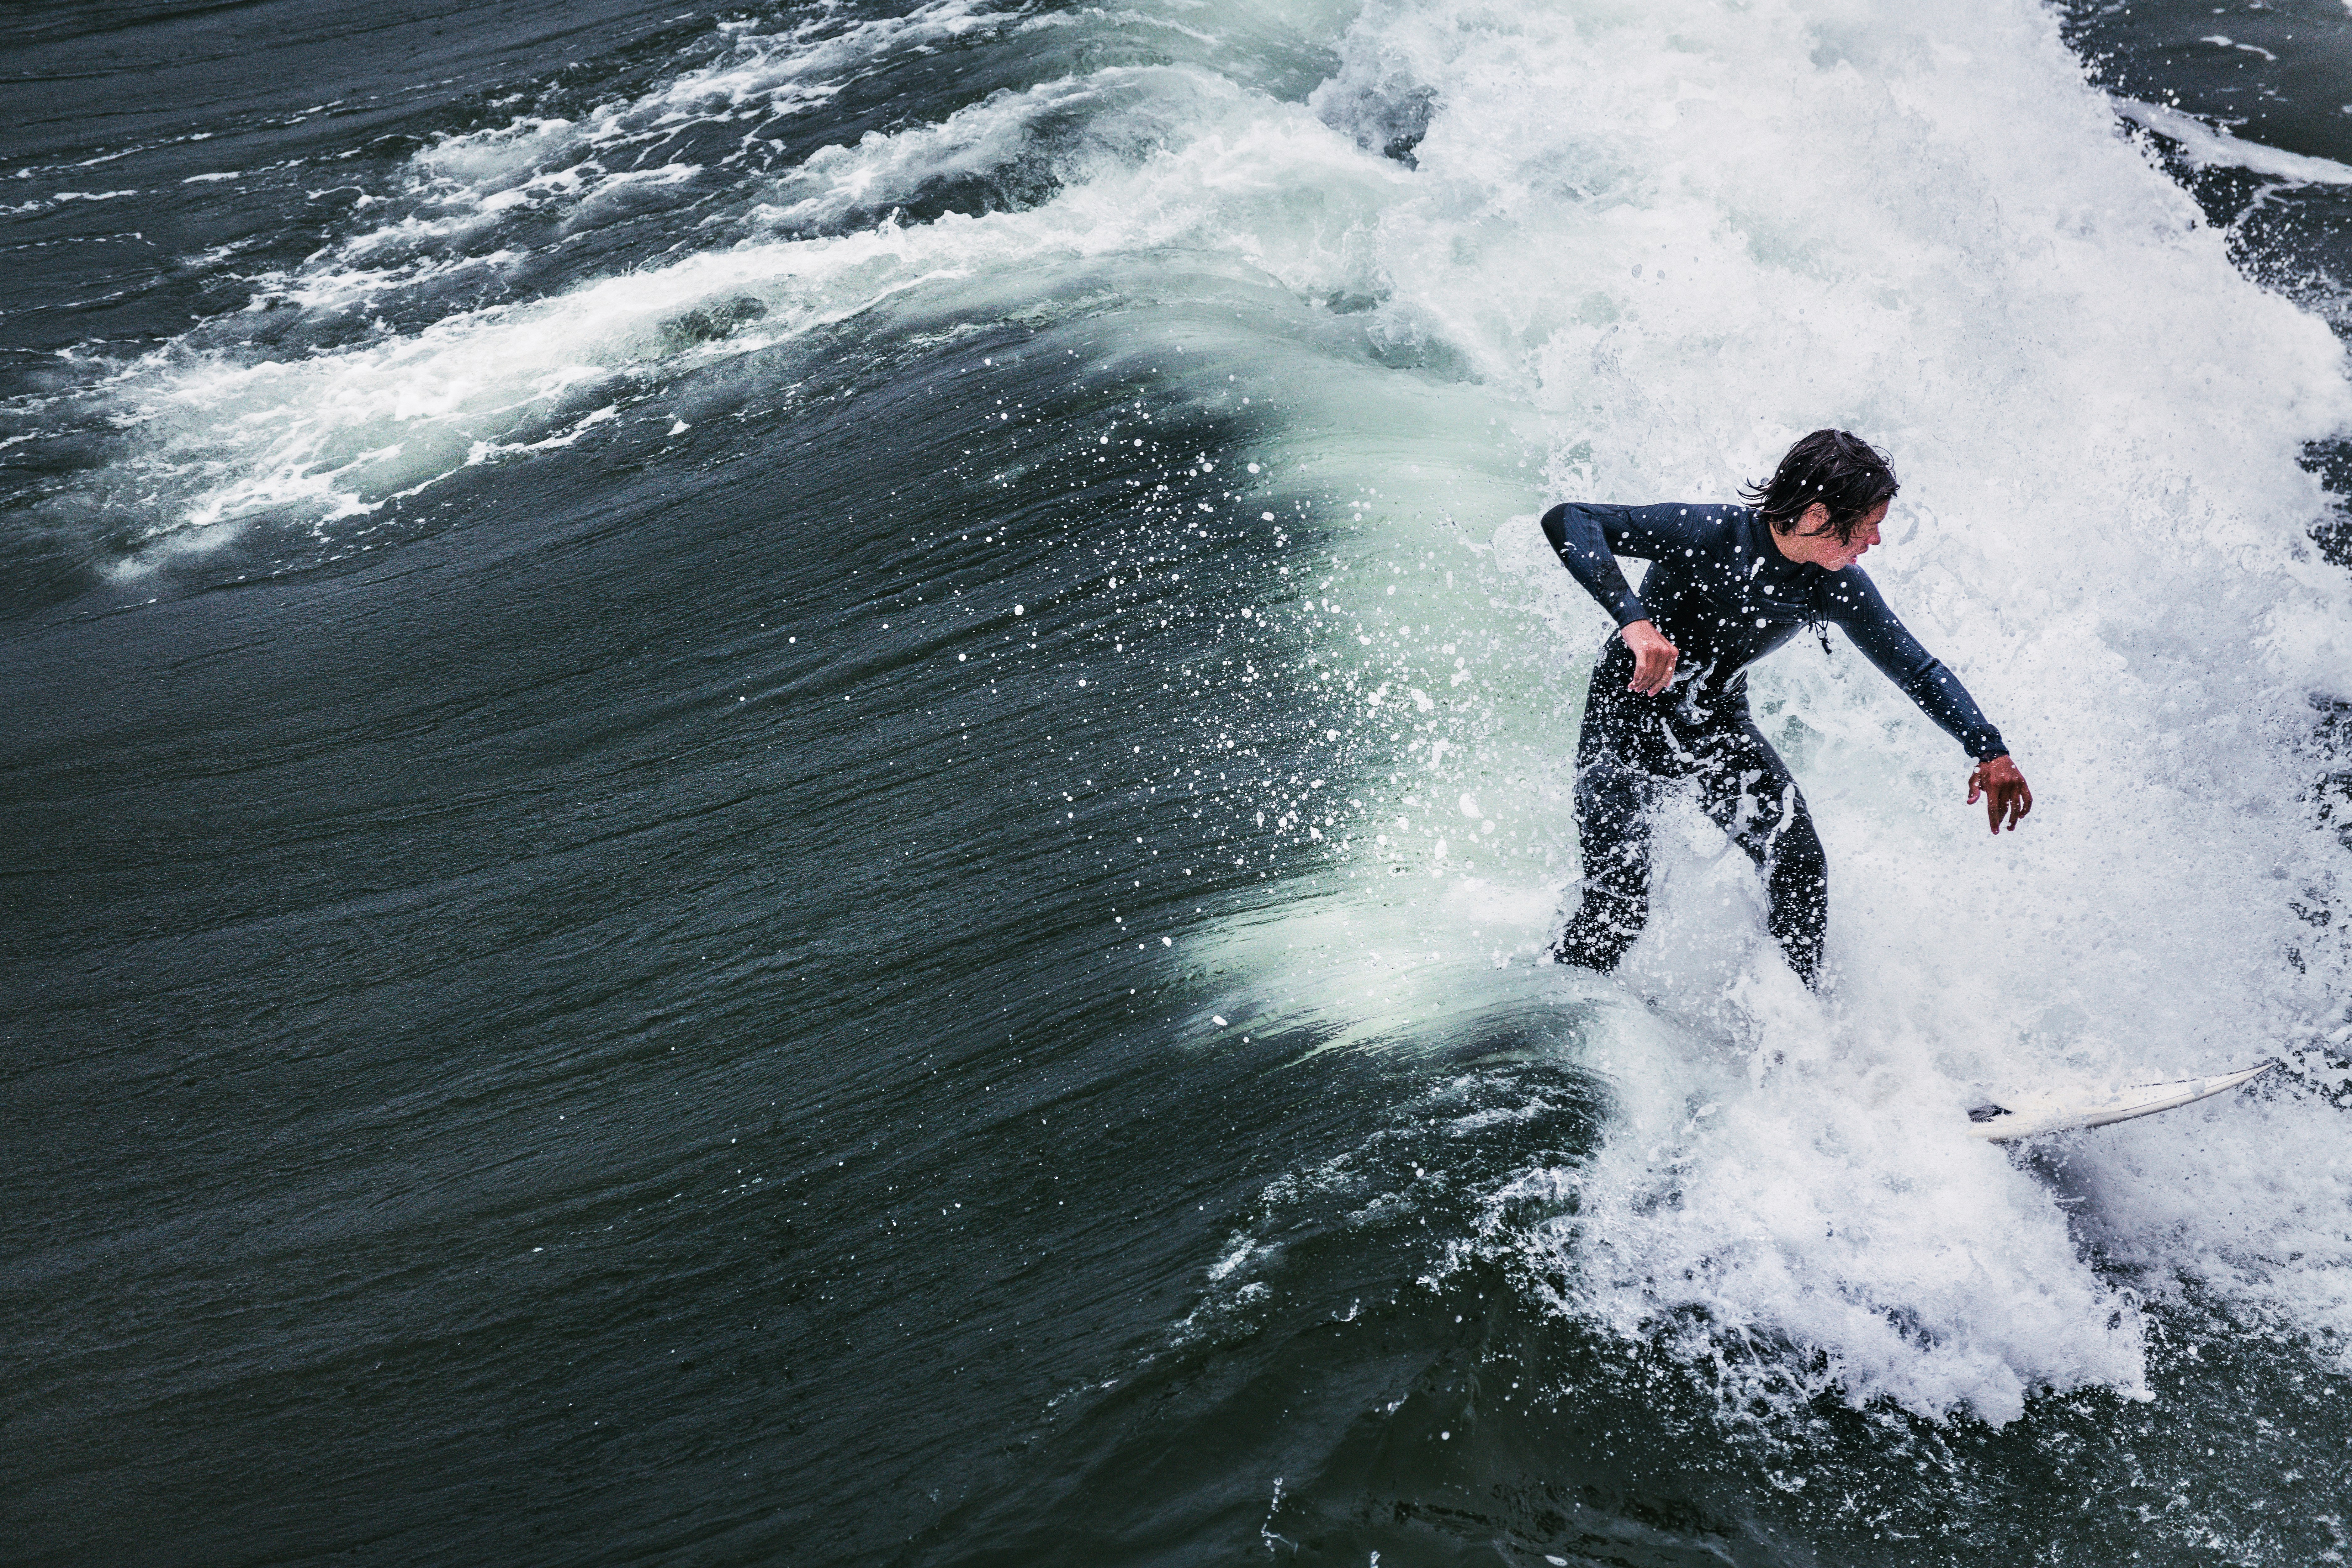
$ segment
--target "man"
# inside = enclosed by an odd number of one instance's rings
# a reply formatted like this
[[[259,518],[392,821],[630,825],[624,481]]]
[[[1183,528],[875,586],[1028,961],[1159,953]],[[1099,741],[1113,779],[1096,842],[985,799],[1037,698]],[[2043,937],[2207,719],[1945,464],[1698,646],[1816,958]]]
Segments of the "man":
[[[1769,931],[1805,984],[1818,988],[1827,911],[1825,859],[1803,798],[1788,769],[1749,719],[1745,667],[1811,626],[1828,646],[1823,622],[1840,626],[1857,647],[1978,762],[1969,779],[1969,804],[1985,798],[1992,833],[2015,827],[2032,807],[2032,795],[2000,736],[1955,677],[1902,626],[1855,561],[1874,545],[1898,485],[1885,455],[1847,431],[1821,429],[1795,443],[1766,486],[1741,490],[1753,506],[1560,504],[1540,524],[1563,563],[1620,626],[1594,671],[1578,748],[1576,805],[1584,870],[1581,902],[1551,952],[1555,959],[1609,973],[1639,934],[1648,916],[1651,810],[1675,780],[1696,779],[1702,808],[1758,865],[1767,887]],[[1653,561],[1638,596],[1615,562],[1618,554]]]

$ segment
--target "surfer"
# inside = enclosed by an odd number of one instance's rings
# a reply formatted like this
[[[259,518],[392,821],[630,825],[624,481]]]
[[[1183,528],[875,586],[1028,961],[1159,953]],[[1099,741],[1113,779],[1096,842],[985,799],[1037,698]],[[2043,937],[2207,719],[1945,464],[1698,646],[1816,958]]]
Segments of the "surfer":
[[[1753,506],[1559,504],[1545,514],[1540,526],[1563,563],[1619,626],[1593,673],[1578,746],[1575,804],[1583,866],[1580,902],[1552,950],[1554,959],[1609,973],[1640,933],[1649,911],[1651,811],[1675,781],[1696,780],[1701,806],[1762,872],[1769,904],[1768,928],[1808,987],[1818,987],[1827,911],[1826,862],[1806,804],[1790,771],[1750,720],[1745,667],[1810,626],[1829,647],[1824,624],[1837,624],[1870,661],[1975,758],[1967,801],[1985,800],[1992,833],[2014,828],[2031,809],[2032,795],[2001,738],[1955,677],[1904,628],[1855,561],[1874,544],[1898,485],[1886,455],[1849,432],[1824,428],[1793,444],[1767,484],[1740,491]],[[1638,596],[1617,564],[1618,554],[1653,562]]]

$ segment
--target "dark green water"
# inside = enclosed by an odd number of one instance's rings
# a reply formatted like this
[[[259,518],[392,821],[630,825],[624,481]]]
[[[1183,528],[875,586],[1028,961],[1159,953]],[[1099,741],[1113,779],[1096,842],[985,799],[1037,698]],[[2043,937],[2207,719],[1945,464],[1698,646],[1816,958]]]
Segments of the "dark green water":
[[[0,952],[5,955],[5,1561],[29,1563],[2275,1563],[2337,1561],[2352,1501],[2343,978],[2326,629],[2344,603],[2321,475],[2342,432],[2346,190],[2124,148],[2074,70],[2293,153],[2352,162],[2352,114],[2324,101],[2352,18],[2095,9],[1848,16],[1406,8],[294,5],[64,5],[15,19],[6,60]],[[1759,686],[1759,707],[1832,828],[1842,988],[1823,1013],[1773,972],[1747,884],[1696,841],[1672,855],[1660,931],[1621,988],[1533,964],[1575,860],[1560,773],[1598,623],[1509,526],[1567,489],[1721,489],[1808,408],[1886,434],[1928,531],[1885,578],[1985,693],[2051,802],[2046,837],[1979,859],[1941,742],[1844,654]],[[2291,1058],[2266,1095],[2009,1156],[1938,1131],[1971,1082],[2244,1052]],[[1791,119],[1792,81],[1848,107]]]

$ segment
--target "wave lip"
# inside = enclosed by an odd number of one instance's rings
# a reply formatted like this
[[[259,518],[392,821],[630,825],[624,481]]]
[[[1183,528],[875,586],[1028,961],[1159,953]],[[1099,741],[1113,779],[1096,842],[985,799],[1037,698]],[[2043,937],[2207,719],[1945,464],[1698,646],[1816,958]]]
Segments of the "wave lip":
[[[1134,274],[1108,298],[1150,292],[1171,253],[1187,253],[1192,268],[1265,285],[1269,275],[1310,294],[1328,292],[1351,276],[1343,237],[1402,177],[1395,165],[1367,158],[1307,113],[1185,68],[1117,68],[989,98],[940,121],[821,151],[752,208],[754,235],[539,299],[448,311],[415,331],[378,331],[356,344],[299,351],[299,329],[260,356],[229,334],[307,311],[325,320],[375,307],[383,291],[447,280],[510,252],[455,263],[322,265],[282,283],[277,313],[257,308],[118,369],[87,396],[132,443],[112,478],[147,497],[144,538],[192,541],[263,514],[318,524],[370,513],[472,464],[541,447],[703,364],[771,349],[919,296],[948,320],[1034,314],[1042,279],[1076,265]],[[982,175],[1035,184],[1036,205],[902,222],[897,205],[937,185]],[[1315,184],[1309,207],[1276,172]],[[876,314],[872,337],[889,339],[894,326]]]

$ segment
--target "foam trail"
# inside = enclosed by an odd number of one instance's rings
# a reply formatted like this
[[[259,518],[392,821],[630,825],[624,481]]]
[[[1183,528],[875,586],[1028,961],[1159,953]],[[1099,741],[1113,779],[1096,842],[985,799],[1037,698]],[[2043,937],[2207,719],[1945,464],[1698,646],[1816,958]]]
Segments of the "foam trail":
[[[2238,168],[2302,184],[2352,184],[2352,166],[2334,160],[2272,148],[2211,128],[2189,115],[2163,106],[2133,100],[2121,100],[2116,108],[2129,120],[2179,144],[2193,164],[2199,167]]]
[[[780,163],[786,132],[889,58],[985,37],[1024,24],[1020,14],[961,0],[933,0],[896,16],[861,17],[828,8],[767,31],[750,21],[720,22],[701,47],[707,58],[634,97],[609,98],[573,116],[522,114],[503,125],[447,136],[411,158],[400,189],[369,204],[390,216],[337,243],[295,273],[256,279],[259,286],[310,295],[330,279],[382,288],[415,280],[414,271],[467,257],[496,267],[522,261],[551,225],[558,238],[593,230],[652,185],[691,186],[697,195],[745,183]]]

